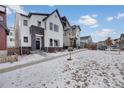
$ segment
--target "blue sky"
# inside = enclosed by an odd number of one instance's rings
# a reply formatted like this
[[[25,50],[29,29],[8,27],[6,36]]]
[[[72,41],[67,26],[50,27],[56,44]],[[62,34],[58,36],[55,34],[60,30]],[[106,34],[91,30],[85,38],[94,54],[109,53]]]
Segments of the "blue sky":
[[[108,6],[102,6],[88,5],[90,6],[84,5],[81,6],[77,5],[72,5],[54,6],[32,5],[28,5],[26,6],[8,6],[7,13],[7,19],[8,27],[13,26],[15,21],[14,22],[15,15],[15,11],[22,13],[34,12],[49,13],[50,13],[56,9],[58,9],[61,16],[66,16],[71,24],[74,25],[72,24],[80,25],[81,29],[81,36],[85,36],[90,35],[92,36],[94,42],[100,41],[105,39],[110,36],[114,39],[119,37],[121,33],[124,33],[124,6],[119,5],[113,6],[112,5]]]

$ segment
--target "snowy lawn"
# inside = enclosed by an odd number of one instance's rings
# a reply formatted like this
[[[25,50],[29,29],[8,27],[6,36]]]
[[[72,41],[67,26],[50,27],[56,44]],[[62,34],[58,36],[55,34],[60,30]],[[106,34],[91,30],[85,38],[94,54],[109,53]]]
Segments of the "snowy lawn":
[[[50,53],[43,52],[42,54],[42,52],[38,54],[37,52],[37,54],[23,55],[18,57],[18,61],[16,62],[10,63],[12,62],[2,63],[0,65],[0,69],[7,68],[8,67],[12,67],[18,65],[24,64],[32,62],[35,62],[43,59],[52,57],[57,56],[64,55],[62,54],[66,54],[69,52],[66,50],[62,52]],[[74,51],[78,51],[80,50],[76,50]]]
[[[50,61],[27,67],[13,71],[1,74],[0,75],[0,87],[41,87],[45,88],[49,87],[49,88],[53,87],[55,88],[62,87],[81,88],[90,87],[88,88],[99,87],[116,87],[116,88],[120,87],[124,87],[124,52],[120,52],[122,53],[119,56],[118,52],[114,52],[106,53],[103,51],[94,51],[89,50],[74,54],[73,54],[72,58],[74,59],[71,61],[67,61],[68,55],[67,57],[63,57]]]

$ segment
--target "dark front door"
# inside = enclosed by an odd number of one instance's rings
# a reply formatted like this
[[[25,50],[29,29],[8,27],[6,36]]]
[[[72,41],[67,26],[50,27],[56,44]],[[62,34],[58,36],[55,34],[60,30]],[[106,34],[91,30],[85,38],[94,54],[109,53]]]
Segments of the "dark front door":
[[[40,41],[36,41],[36,49],[40,49]]]

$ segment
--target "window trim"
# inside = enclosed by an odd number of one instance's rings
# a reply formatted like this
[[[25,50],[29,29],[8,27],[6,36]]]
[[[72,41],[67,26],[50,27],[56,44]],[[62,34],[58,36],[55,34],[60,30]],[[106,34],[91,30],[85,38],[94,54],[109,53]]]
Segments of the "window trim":
[[[28,26],[28,20],[24,19],[23,21],[23,25],[26,26]],[[25,24],[25,22],[26,22],[26,23]]]
[[[55,24],[54,25],[54,30],[55,32],[59,32],[59,26]],[[57,28],[56,29],[56,27],[57,27]]]
[[[49,30],[53,31],[54,27],[52,26],[54,25],[51,21],[49,24]]]
[[[24,36],[23,39],[25,43],[28,43],[28,36]],[[27,41],[24,40],[27,38]]]
[[[41,21],[37,21],[37,26],[40,27],[41,27]],[[40,24],[39,25],[39,23],[40,23]]]

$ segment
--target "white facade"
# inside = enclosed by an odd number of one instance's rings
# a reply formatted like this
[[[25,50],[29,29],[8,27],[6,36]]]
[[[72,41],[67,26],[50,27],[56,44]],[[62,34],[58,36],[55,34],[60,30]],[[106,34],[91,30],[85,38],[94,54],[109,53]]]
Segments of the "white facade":
[[[33,13],[30,17],[28,14],[28,16],[20,14],[16,14],[16,22],[15,26],[16,30],[16,34],[18,37],[17,36],[18,40],[17,39],[16,43],[18,42],[20,43],[16,45],[20,45],[17,47],[31,47],[31,39],[30,28],[32,25],[37,26],[38,26],[38,21],[42,22],[41,23],[41,28],[45,29],[44,30],[44,47],[51,47],[50,45],[49,39],[58,40],[59,42],[59,46],[56,47],[64,47],[63,46],[63,26],[62,26],[60,18],[57,12],[57,10],[55,11],[47,16],[48,15],[36,14],[33,15]],[[52,31],[48,28],[50,28],[49,26],[50,22],[54,24],[58,25],[58,30],[59,28],[58,32],[53,31],[55,30]],[[28,42],[24,42],[24,37],[28,37]],[[24,26],[24,25],[23,21],[26,20],[27,20],[27,26]],[[47,17],[48,17],[46,20],[42,20]],[[53,46],[52,47],[55,47],[53,43]]]
[[[63,27],[60,19],[59,18],[58,14],[56,13],[58,12],[54,12],[45,22],[46,22],[45,37],[45,47],[51,47],[49,43],[50,43],[49,40],[51,39],[60,41],[59,42],[59,46],[57,47],[63,47]],[[58,25],[58,32],[56,32],[53,30],[51,30],[49,29],[50,25],[48,24],[53,23],[54,26],[54,24]],[[54,44],[54,42],[52,47],[56,47]],[[53,26],[53,28],[54,28],[54,27]]]
[[[7,34],[7,48],[11,48],[15,47],[15,29],[11,27],[10,29],[9,27],[9,31],[10,31],[8,36]]]
[[[92,42],[92,38],[90,37],[86,38],[81,39],[80,37],[80,42],[82,43],[91,44]]]

